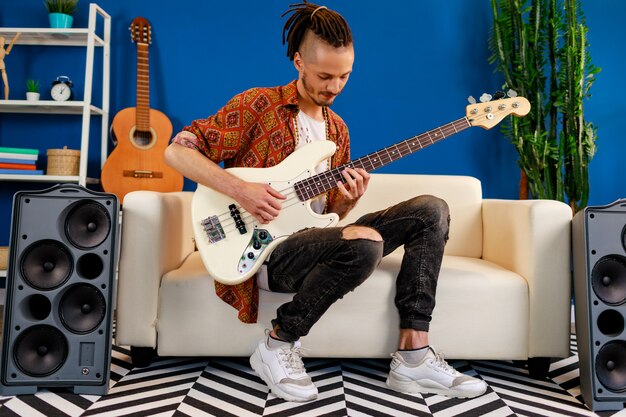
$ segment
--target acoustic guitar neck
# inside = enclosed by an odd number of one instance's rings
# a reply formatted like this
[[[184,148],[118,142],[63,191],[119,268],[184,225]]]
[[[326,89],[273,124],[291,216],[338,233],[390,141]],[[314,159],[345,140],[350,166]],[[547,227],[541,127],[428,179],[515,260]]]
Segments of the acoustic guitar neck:
[[[136,122],[135,124],[138,131],[145,132],[150,132],[150,88],[149,65],[149,45],[146,43],[137,43],[137,66],[136,103]]]

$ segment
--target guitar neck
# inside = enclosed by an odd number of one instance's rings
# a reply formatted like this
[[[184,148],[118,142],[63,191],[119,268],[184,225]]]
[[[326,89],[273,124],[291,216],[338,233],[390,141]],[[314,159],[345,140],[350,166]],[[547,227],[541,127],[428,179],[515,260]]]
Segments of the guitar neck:
[[[300,181],[294,184],[294,188],[298,197],[301,201],[306,201],[318,195],[328,192],[337,186],[337,182],[345,180],[341,173],[346,168],[361,168],[368,172],[372,171],[411,154],[431,145],[472,126],[466,116],[455,121],[372,153],[338,167],[310,177]]]
[[[138,131],[146,132],[150,130],[150,90],[149,67],[149,61],[148,44],[142,43],[137,43],[137,75],[136,98],[136,127]]]

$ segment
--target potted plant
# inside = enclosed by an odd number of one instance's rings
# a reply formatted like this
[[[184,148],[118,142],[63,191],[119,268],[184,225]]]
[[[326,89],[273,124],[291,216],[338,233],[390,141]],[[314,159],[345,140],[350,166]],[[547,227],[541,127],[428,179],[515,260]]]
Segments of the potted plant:
[[[45,5],[49,13],[50,28],[72,28],[73,17],[72,15],[76,9],[78,0],[45,0]]]
[[[39,82],[38,80],[28,79],[26,83],[27,90],[26,95],[27,100],[32,101],[38,101],[40,97],[39,88]]]
[[[503,125],[505,134],[515,146],[519,156],[518,162],[521,169],[520,198],[542,198],[566,201],[575,213],[586,206],[589,198],[589,164],[595,153],[596,127],[584,116],[584,102],[590,95],[590,89],[600,69],[592,64],[588,50],[587,33],[588,29],[578,0],[527,0],[521,1],[491,0],[493,15],[493,27],[490,44],[493,53],[491,61],[502,74],[507,87],[528,98],[531,104],[531,111],[526,118],[512,120]]]

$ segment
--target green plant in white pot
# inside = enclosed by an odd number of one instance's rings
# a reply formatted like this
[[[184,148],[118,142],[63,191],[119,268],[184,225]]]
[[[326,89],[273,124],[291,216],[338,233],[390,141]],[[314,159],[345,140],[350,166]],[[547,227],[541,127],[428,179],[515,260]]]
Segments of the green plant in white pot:
[[[39,88],[39,82],[38,80],[28,79],[26,82],[26,86],[27,90],[26,95],[27,100],[32,101],[38,101],[40,97]]]
[[[49,13],[50,28],[71,28],[73,21],[73,14],[77,8],[78,0],[45,0],[44,3]]]

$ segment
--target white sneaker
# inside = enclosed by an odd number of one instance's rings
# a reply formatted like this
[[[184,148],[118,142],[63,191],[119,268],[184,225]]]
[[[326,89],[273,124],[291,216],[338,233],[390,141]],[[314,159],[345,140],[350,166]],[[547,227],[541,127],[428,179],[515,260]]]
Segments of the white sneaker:
[[[436,353],[430,346],[426,355],[419,364],[408,364],[397,351],[392,356],[391,369],[386,382],[389,387],[397,391],[407,393],[432,393],[457,398],[471,398],[484,394],[488,388],[485,381],[458,372],[444,360],[443,355]]]
[[[267,344],[267,336],[259,342],[255,351],[250,358],[250,364],[254,370],[276,396],[288,401],[304,402],[316,399],[318,394],[318,390],[312,382],[311,378],[307,375],[301,357],[301,351],[300,342],[295,342],[290,345],[274,349],[270,349]]]

